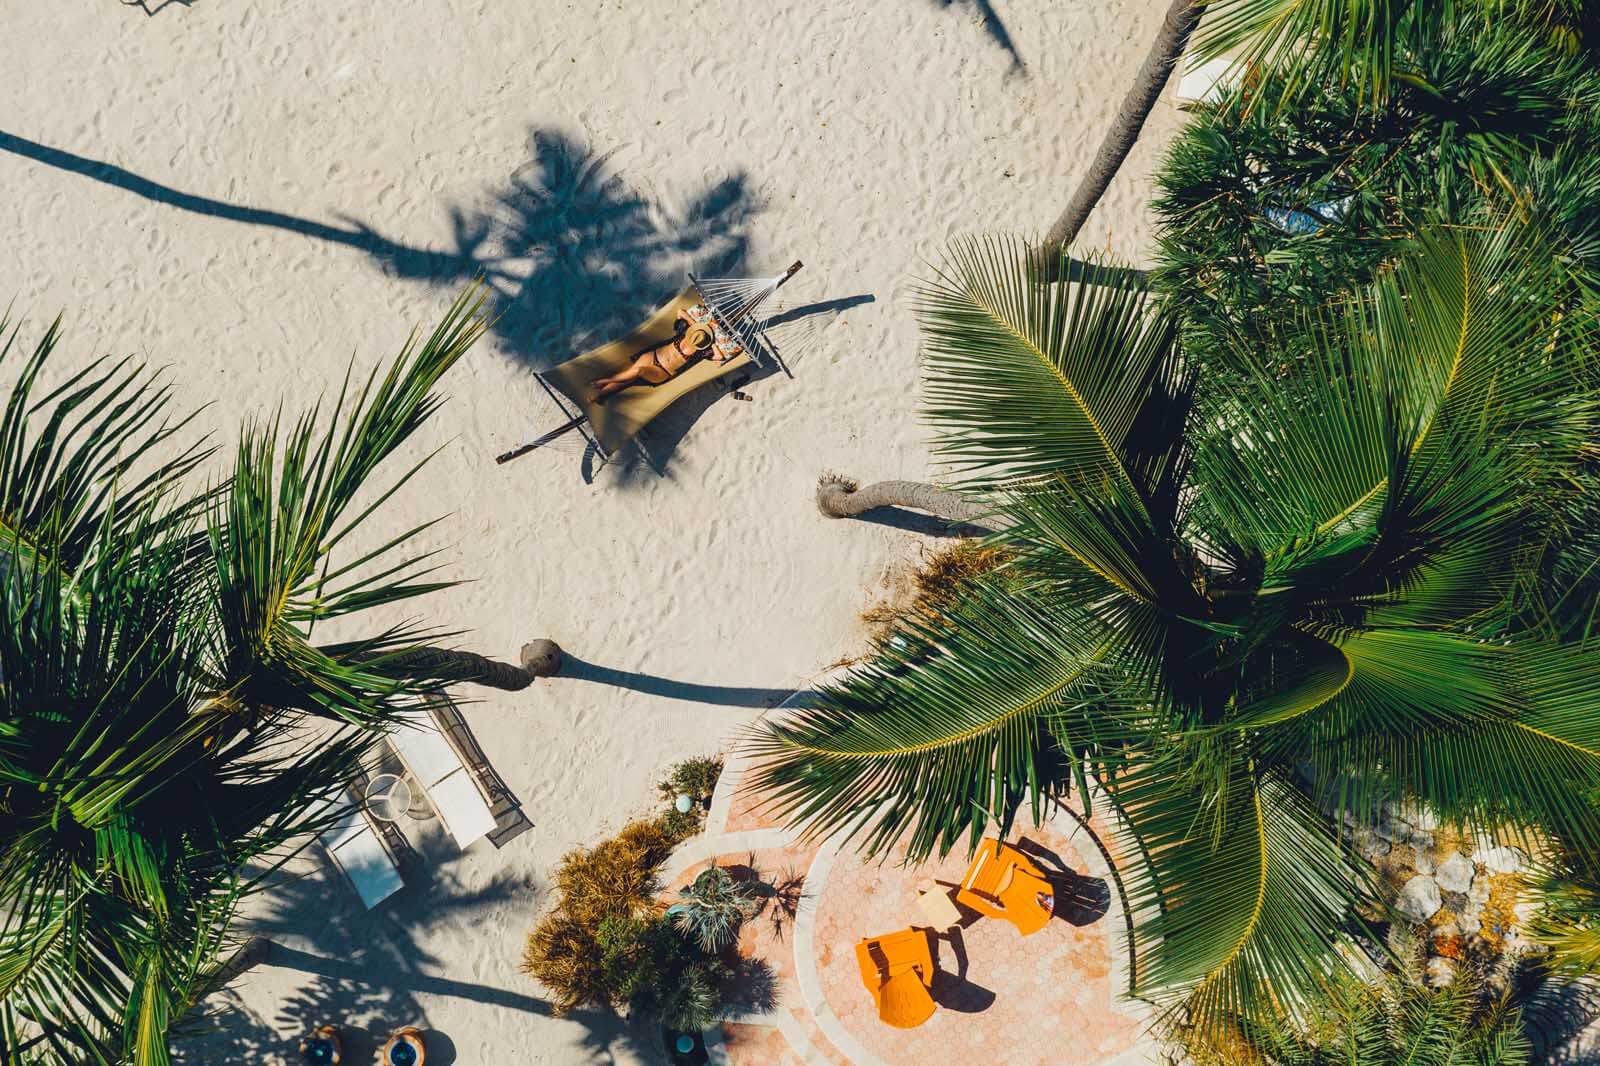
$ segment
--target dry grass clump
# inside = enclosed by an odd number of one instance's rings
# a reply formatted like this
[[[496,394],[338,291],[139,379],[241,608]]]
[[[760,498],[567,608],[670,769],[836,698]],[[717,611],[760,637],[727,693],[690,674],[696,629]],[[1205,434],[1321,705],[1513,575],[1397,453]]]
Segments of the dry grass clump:
[[[922,565],[913,576],[910,602],[891,601],[875,605],[862,613],[862,619],[875,629],[876,635],[884,638],[902,620],[931,620],[939,618],[958,603],[961,592],[968,583],[1002,565],[1009,558],[1005,549],[969,540],[962,540],[924,555]]]
[[[679,842],[698,830],[698,823],[664,816],[630,822],[618,834],[587,849],[577,848],[563,857],[555,873],[558,902],[528,937],[521,968],[551,990],[553,1014],[562,1017],[583,1003],[603,999],[602,952],[596,940],[600,925],[609,918],[652,917],[660,907],[654,898],[659,890],[657,872]]]
[[[552,1013],[562,1017],[584,1003],[615,1002],[619,989],[618,974],[607,970],[607,959],[617,955],[616,944],[604,944],[603,925],[615,930],[660,919],[658,872],[678,844],[699,832],[722,765],[721,757],[688,759],[675,765],[659,789],[668,800],[688,793],[696,802],[687,813],[670,807],[658,816],[631,821],[615,835],[588,848],[577,848],[564,855],[554,873],[557,903],[528,936],[521,969],[539,980],[552,994]]]

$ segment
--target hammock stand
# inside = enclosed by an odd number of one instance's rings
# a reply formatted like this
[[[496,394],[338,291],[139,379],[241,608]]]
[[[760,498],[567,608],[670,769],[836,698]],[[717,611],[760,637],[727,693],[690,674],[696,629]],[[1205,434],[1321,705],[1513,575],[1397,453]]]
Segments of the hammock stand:
[[[784,366],[764,328],[770,318],[757,313],[768,298],[803,266],[797,260],[783,274],[767,278],[689,278],[690,284],[629,334],[578,355],[536,376],[569,420],[537,438],[496,456],[496,463],[503,464],[578,429],[607,461],[654,418],[688,393],[750,364]],[[676,320],[695,303],[706,306],[719,333],[736,341],[744,351],[722,363],[703,357],[661,385],[636,385],[612,395],[603,405],[593,402],[591,381],[626,368],[640,354],[674,338]]]

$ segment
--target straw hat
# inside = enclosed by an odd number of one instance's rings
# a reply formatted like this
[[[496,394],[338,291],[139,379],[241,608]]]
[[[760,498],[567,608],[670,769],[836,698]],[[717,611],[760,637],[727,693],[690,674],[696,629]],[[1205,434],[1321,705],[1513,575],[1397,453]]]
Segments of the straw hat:
[[[698,324],[689,327],[684,336],[684,343],[690,350],[699,351],[710,347],[716,338],[714,332],[709,326]]]

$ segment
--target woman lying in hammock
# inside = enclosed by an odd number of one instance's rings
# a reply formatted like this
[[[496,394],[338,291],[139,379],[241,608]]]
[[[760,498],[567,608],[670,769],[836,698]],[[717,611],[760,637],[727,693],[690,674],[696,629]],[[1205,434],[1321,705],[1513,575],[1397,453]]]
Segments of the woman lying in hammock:
[[[737,344],[717,343],[716,331],[701,307],[689,310],[689,319],[677,319],[675,338],[661,345],[641,352],[626,369],[615,374],[593,380],[595,402],[602,402],[609,396],[641,381],[651,385],[663,384],[700,358],[709,358],[716,362],[725,362],[740,350]]]

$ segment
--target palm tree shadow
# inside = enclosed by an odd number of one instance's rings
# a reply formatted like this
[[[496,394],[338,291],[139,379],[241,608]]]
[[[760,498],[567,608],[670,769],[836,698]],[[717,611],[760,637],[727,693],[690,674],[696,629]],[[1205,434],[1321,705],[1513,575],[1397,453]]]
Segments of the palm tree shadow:
[[[932,0],[940,7],[949,8],[970,6],[977,16],[984,32],[994,44],[1006,53],[1011,63],[1006,76],[1017,75],[1025,78],[1029,76],[1026,65],[1010,33],[991,0]]]
[[[273,939],[273,947],[262,967],[295,972],[295,986],[270,1020],[250,1011],[232,989],[219,992],[206,1002],[207,1016],[186,1027],[195,1034],[175,1043],[175,1063],[288,1062],[301,1036],[322,1023],[339,1027],[346,1062],[371,1062],[392,1031],[408,1024],[424,1029],[430,1064],[438,1051],[442,1063],[454,1057],[453,1041],[430,1027],[418,995],[454,997],[526,1014],[549,1016],[548,1003],[524,992],[440,975],[444,962],[425,948],[418,934],[449,925],[501,922],[495,910],[532,897],[533,886],[523,879],[502,874],[476,890],[467,890],[448,873],[447,864],[459,853],[438,828],[407,823],[406,832],[421,837],[416,846],[426,859],[406,871],[406,887],[373,910],[365,910],[350,887],[313,844],[303,874],[273,872],[261,900],[263,911],[241,920],[241,931]],[[586,1039],[594,1061],[608,1061],[617,1048],[632,1047],[637,1037],[621,1020],[605,1011],[581,1010],[573,1016],[589,1029]]]
[[[492,333],[503,356],[535,372],[547,369],[600,342],[624,334],[681,287],[691,271],[704,276],[749,274],[750,229],[758,207],[745,172],[733,171],[711,180],[675,210],[635,190],[611,165],[616,152],[598,152],[558,129],[534,126],[528,131],[529,158],[476,206],[446,205],[449,235],[439,248],[392,240],[366,220],[340,213],[331,222],[271,209],[232,203],[167,185],[130,170],[0,130],[0,150],[116,188],[177,210],[246,225],[274,228],[359,251],[390,276],[453,288],[481,278],[496,294]],[[618,462],[624,485],[648,473],[664,477],[677,445],[707,408],[728,391],[725,387],[685,400],[641,433],[640,450]],[[565,420],[554,403],[529,412],[529,429],[551,428]],[[819,305],[818,310],[837,312],[837,306]],[[750,377],[771,375],[768,367]]]

